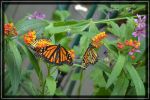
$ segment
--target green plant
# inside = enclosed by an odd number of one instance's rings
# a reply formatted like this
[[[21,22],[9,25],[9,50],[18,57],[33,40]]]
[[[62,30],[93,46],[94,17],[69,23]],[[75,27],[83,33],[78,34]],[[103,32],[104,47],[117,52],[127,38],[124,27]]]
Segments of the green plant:
[[[119,15],[117,18],[96,20],[91,19],[79,20],[69,20],[70,14],[67,10],[56,10],[53,15],[54,20],[52,21],[44,19],[28,19],[28,16],[27,16],[13,25],[15,26],[18,34],[14,36],[15,35],[10,32],[12,36],[4,34],[4,52],[5,70],[4,75],[5,91],[5,95],[41,95],[43,96],[48,95],[55,96],[66,95],[58,86],[58,77],[60,72],[68,74],[72,69],[77,68],[81,68],[81,73],[72,73],[70,80],[76,81],[81,80],[78,88],[77,95],[82,95],[81,92],[84,73],[84,70],[82,70],[82,64],[83,56],[91,41],[94,36],[98,34],[102,31],[98,29],[97,25],[104,24],[103,30],[108,34],[108,37],[102,41],[103,44],[104,45],[96,49],[106,48],[107,53],[104,58],[100,57],[97,63],[93,65],[93,69],[92,70],[87,77],[90,77],[93,82],[94,91],[93,93],[94,95],[109,96],[124,96],[129,95],[144,96],[146,95],[145,76],[145,64],[146,60],[145,58],[146,52],[145,39],[138,41],[138,37],[134,37],[132,34],[137,27],[134,20],[138,11],[141,13],[141,11],[146,10],[144,6],[134,4],[132,5],[107,5],[99,6],[98,11],[102,11],[104,13],[113,11],[117,11]],[[23,42],[23,36],[30,30],[35,30],[37,38],[46,38],[50,39],[53,44],[61,44],[65,49],[70,49],[69,45],[76,36],[76,35],[80,35],[81,37],[78,45],[72,47],[78,57],[74,59],[73,66],[64,65],[58,66],[51,64],[49,64],[43,60],[35,56],[33,51]],[[140,53],[136,53],[134,56],[135,58],[133,61],[130,55],[128,55],[131,47],[123,47],[126,40],[130,40],[128,39],[132,39],[141,43],[139,47]],[[36,80],[38,84],[35,85],[31,76],[34,72],[37,78]],[[5,15],[5,24],[9,23]],[[46,75],[43,71],[44,67],[47,70]],[[24,64],[24,60],[28,59],[28,63]],[[132,13],[127,14],[130,9],[132,9]],[[92,10],[96,8],[98,6],[94,6]],[[67,33],[72,34],[69,37]],[[146,14],[143,12],[142,17]],[[114,39],[110,39],[113,35]],[[91,15],[89,13],[87,17]],[[98,52],[98,50],[95,51]]]

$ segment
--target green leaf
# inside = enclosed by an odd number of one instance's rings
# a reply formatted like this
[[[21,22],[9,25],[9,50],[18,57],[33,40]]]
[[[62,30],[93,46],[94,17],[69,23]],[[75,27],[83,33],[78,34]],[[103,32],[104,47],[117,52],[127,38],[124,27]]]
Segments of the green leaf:
[[[135,63],[139,61],[142,61],[143,59],[144,52],[146,51],[146,40],[144,39],[140,41],[141,45],[140,43],[140,48],[138,49],[142,52],[139,53],[135,53],[136,58],[133,62]],[[144,57],[145,57],[145,56],[144,55]]]
[[[139,96],[144,96],[145,94],[145,88],[143,83],[139,75],[136,70],[131,64],[129,61],[128,64],[127,62],[125,67],[128,72],[130,76],[132,81],[133,81],[136,91],[136,94]]]
[[[130,17],[131,18],[127,18],[128,20],[127,19],[126,30],[126,34],[125,32],[126,36],[125,34],[125,39],[131,39],[133,37],[132,34],[135,28],[135,24],[134,19]]]
[[[135,96],[136,94],[135,87],[130,87],[127,92],[126,95],[127,96]]]
[[[70,49],[68,44],[71,42],[71,39],[67,37],[63,37],[65,38],[62,38],[59,42],[61,45],[67,49]]]
[[[21,69],[22,59],[19,51],[16,44],[13,40],[9,39],[11,40],[7,40],[7,44],[5,46],[5,58],[6,64],[8,68],[8,71],[11,82],[12,90],[13,93],[11,94],[15,94],[17,92],[19,85],[20,81]]]
[[[65,73],[69,72],[71,70],[70,66],[66,65],[61,65],[63,66],[58,67],[59,70]]]
[[[26,91],[27,94],[28,92],[28,95],[37,95],[37,91],[35,89],[33,84],[31,80],[27,80],[21,84],[22,88]]]
[[[118,50],[115,45],[109,44],[108,46],[110,50],[116,53],[118,52]]]
[[[122,17],[127,16],[125,17],[129,16],[132,16],[137,14],[143,11],[145,11],[145,7],[146,8],[144,4],[138,4],[134,5],[128,5],[121,11],[119,13],[118,17]],[[131,10],[130,12],[128,11]]]
[[[17,47],[17,44],[13,40],[8,40],[8,47],[11,53],[11,52],[13,57],[13,56],[16,64],[19,70],[21,67],[20,66],[22,64],[22,59],[20,53]],[[10,56],[10,57],[12,57]],[[11,59],[12,59],[12,58]]]
[[[81,34],[81,32],[85,30],[85,29],[89,27],[89,24],[84,24],[86,25],[76,26],[71,26],[71,31],[70,32],[74,34],[78,34],[77,33]]]
[[[70,26],[60,26],[56,27],[52,24],[54,23],[50,23],[46,28],[45,26],[45,30],[47,33],[54,34],[64,32],[68,32],[66,31],[70,30]]]
[[[52,35],[50,38],[52,43],[55,44],[56,44],[55,37],[55,35]]]
[[[104,45],[113,56],[113,58],[118,58],[118,50],[115,44],[118,42],[114,40],[109,41],[111,40],[107,39],[104,39],[103,44],[104,42]]]
[[[7,17],[5,13],[4,15],[4,22],[5,24],[9,22]]]
[[[107,11],[111,10],[110,9],[107,5],[103,4],[102,4],[98,5],[98,6],[97,10],[101,13],[107,14]]]
[[[54,20],[54,25],[55,27],[62,26],[75,25],[79,23],[79,21],[75,20],[70,20],[68,21],[57,21],[55,22]]]
[[[81,73],[73,73],[71,76],[71,80],[79,80],[81,75]]]
[[[107,89],[111,84],[112,86],[112,82],[113,84],[117,79],[121,72],[125,62],[125,56],[121,54],[118,56],[118,59],[115,65],[114,66],[112,71],[109,77],[107,82],[106,87]]]
[[[94,84],[95,85],[101,87],[105,87],[106,86],[106,82],[103,75],[102,71],[97,67],[99,66],[95,66],[91,73],[90,74],[90,78],[93,80]]]
[[[70,15],[70,13],[66,10],[56,10],[53,15],[53,19],[57,21],[65,21]]]
[[[95,35],[99,33],[99,31],[96,25],[92,20],[89,25],[89,30],[90,34],[88,34],[88,37],[91,38],[95,36]]]
[[[21,81],[25,81],[29,79],[30,79],[31,73],[32,75],[32,70],[26,68],[26,66],[23,66],[23,70],[22,68],[23,72],[22,70],[21,74],[20,78],[21,76]]]
[[[82,49],[77,46],[74,46],[73,49],[74,50],[76,55],[81,55],[81,52],[78,51],[82,51],[79,49]]]
[[[113,9],[120,11],[127,7],[129,5],[119,4],[111,4],[111,8],[115,8]]]
[[[86,36],[86,34],[82,36],[80,40],[80,47],[81,49],[80,48],[81,51],[82,56],[88,47],[91,41],[89,37]]]
[[[42,71],[38,63],[38,61],[32,53],[28,48],[28,47],[23,45],[20,43],[18,43],[23,50],[30,60],[30,61],[32,64],[36,72],[36,73],[41,81],[43,80],[43,76]]]
[[[110,90],[103,87],[99,88],[100,87],[94,89],[94,95],[99,96],[109,96],[111,92]]]
[[[56,81],[51,77],[47,77],[46,80],[45,88],[47,96],[48,95],[54,96],[53,95],[55,94],[56,88]]]
[[[5,83],[4,88],[5,93],[7,93],[9,90],[11,86],[11,82],[8,71],[5,72],[4,83]]]
[[[118,50],[117,47],[115,45],[116,43],[115,42],[112,42],[112,43],[107,42],[108,40],[107,41],[104,41],[104,46],[109,50],[110,53],[112,53],[116,59],[118,57]],[[113,43],[113,44],[112,44]]]
[[[119,41],[114,38],[108,38],[110,37],[106,38],[102,41],[105,43],[110,44],[108,45],[113,45],[117,43]]]
[[[55,35],[55,41],[56,43],[60,43],[61,44],[59,41],[64,38],[65,38],[67,34],[64,32],[56,34]]]
[[[107,31],[109,31],[116,36],[120,37],[120,38],[123,42],[125,38],[127,39],[131,36],[133,35],[131,35],[133,31],[133,26],[134,26],[132,22],[131,24],[131,19],[130,22],[129,20],[127,24],[121,24],[120,28],[118,25],[119,24],[114,23],[116,22],[111,22],[113,21],[106,23],[112,27],[107,29],[109,30]],[[131,25],[132,25],[132,26],[131,27]]]
[[[21,25],[26,21],[28,16],[25,16],[25,17],[16,22],[15,26],[17,26],[17,27]]]
[[[137,71],[139,75],[143,82],[147,81],[146,80],[146,73],[145,75],[146,71],[146,66],[141,66],[143,67],[140,66],[136,68]]]
[[[87,25],[89,24],[89,20],[81,20],[79,21],[78,22],[78,23],[71,25],[69,26],[75,27]]]
[[[20,34],[18,35],[21,35],[29,31],[30,30],[35,30],[36,32],[42,32],[43,31],[45,27],[49,25],[49,22],[45,20],[42,20],[33,19],[29,20],[22,20],[22,22],[18,22],[18,24],[16,24],[16,28],[18,33]],[[38,34],[40,33],[36,33]]]
[[[109,66],[106,65],[103,61],[99,60],[94,66],[96,66],[101,70],[108,73],[111,73],[111,68],[110,70]]]
[[[126,24],[121,24],[120,28],[121,32],[120,30],[121,34],[120,32],[121,36],[122,41],[125,37],[127,32],[126,31]]]
[[[56,79],[58,75],[58,71],[57,67],[54,67],[50,68],[50,74],[56,81]]]
[[[57,88],[55,94],[57,96],[65,96],[64,92],[59,88]]]
[[[123,73],[118,79],[116,82],[116,85],[115,83],[114,88],[111,94],[113,96],[117,96],[115,95],[119,96],[117,95],[124,96],[125,96],[129,83],[129,81],[125,75]]]
[[[54,34],[65,32],[71,31],[69,32],[74,33],[78,33],[86,29],[88,26],[87,22],[83,22],[81,23],[79,25],[79,23],[72,25],[58,26],[54,26],[54,23],[50,23],[46,28],[45,26],[45,30],[47,33]]]
[[[107,24],[111,26],[111,28],[108,28],[108,32],[109,31],[116,36],[121,37],[120,27],[114,22],[112,21],[108,22]]]

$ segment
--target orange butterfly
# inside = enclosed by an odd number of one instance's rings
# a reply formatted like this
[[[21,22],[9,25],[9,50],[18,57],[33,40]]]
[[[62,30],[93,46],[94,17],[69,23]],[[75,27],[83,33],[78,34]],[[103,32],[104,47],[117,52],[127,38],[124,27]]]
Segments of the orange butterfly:
[[[98,56],[95,50],[94,49],[95,47],[94,46],[90,44],[85,53],[84,52],[83,61],[83,65],[84,67],[82,68],[86,68],[86,66],[88,66],[90,64],[95,64],[98,60]]]
[[[48,63],[50,63],[58,65],[66,64],[70,65],[74,64],[72,62],[72,58],[69,52],[63,47],[59,44],[60,45],[48,45],[44,47],[40,48],[37,48],[37,43],[41,41],[42,40],[39,40],[35,41],[35,42],[31,44],[31,47],[36,53],[37,54],[41,57],[45,59]]]

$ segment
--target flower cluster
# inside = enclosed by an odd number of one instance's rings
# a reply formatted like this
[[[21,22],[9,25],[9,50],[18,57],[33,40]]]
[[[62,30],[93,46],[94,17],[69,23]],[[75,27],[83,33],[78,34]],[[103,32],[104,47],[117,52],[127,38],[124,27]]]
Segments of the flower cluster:
[[[140,53],[139,46],[140,48],[140,42],[135,40],[133,41],[131,38],[130,40],[126,40],[125,45],[132,47],[131,48],[131,49],[128,54],[130,55],[132,59],[135,59],[135,56],[133,55],[135,52]]]
[[[143,16],[139,15],[136,16],[139,18],[134,20],[136,24],[136,26],[135,31],[131,34],[135,37],[138,37],[138,41],[136,40],[131,40],[133,39],[127,40],[123,43],[119,42],[117,44],[117,48],[118,46],[119,50],[125,50],[123,49],[129,47],[129,50],[128,55],[132,58],[130,59],[135,59],[136,57],[135,58],[134,53],[140,53],[141,51],[139,49],[140,45],[140,41],[142,37],[146,37],[145,36],[146,29],[145,31],[146,23],[145,24],[146,19],[146,16],[141,17]]]
[[[138,37],[138,41],[142,40],[141,39],[141,37],[145,37],[146,29],[146,25],[145,20],[146,22],[146,16],[141,17],[143,16],[139,15],[137,15],[137,16],[139,18],[134,20],[137,26],[136,27],[135,32],[134,32],[131,34],[135,37]]]
[[[50,41],[46,39],[40,39],[39,42],[38,41],[36,47],[38,48],[42,48],[46,46],[52,45],[51,41]]]
[[[73,60],[75,57],[75,53],[73,49],[72,50],[68,50],[68,51],[72,58]]]
[[[135,40],[133,41],[131,38],[130,40],[126,40],[125,43],[126,46],[130,46],[134,48],[138,49],[140,45],[140,42]]]
[[[117,46],[119,49],[123,49],[124,48],[124,44],[120,42],[117,42]]]
[[[131,40],[127,40],[123,43],[119,42],[117,43],[117,47],[120,49],[124,49],[126,47],[130,47],[129,53],[128,53],[131,57],[132,59],[136,59],[135,58],[134,54],[135,52],[140,53],[139,46],[140,48],[140,42],[135,40],[129,39]]]
[[[91,44],[95,47],[98,48],[102,45],[101,40],[102,40],[107,37],[107,34],[104,32],[100,32],[100,33],[93,37],[92,40]]]
[[[33,14],[28,17],[28,19],[40,19],[40,20],[45,18],[46,16],[46,15],[40,12],[35,11]]]
[[[15,28],[13,23],[8,23],[4,25],[4,34],[7,36],[15,36],[19,34],[17,33],[16,28]]]
[[[36,36],[36,32],[34,31],[29,31],[28,33],[24,35],[24,42],[28,45],[32,43],[34,40],[35,42]]]

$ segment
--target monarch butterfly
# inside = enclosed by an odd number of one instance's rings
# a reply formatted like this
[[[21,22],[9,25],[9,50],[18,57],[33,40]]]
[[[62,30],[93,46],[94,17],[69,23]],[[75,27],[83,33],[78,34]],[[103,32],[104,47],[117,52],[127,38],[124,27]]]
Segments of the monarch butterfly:
[[[32,48],[36,53],[37,54],[41,57],[45,59],[48,63],[50,63],[58,65],[66,64],[70,65],[74,64],[72,62],[72,58],[69,52],[63,47],[59,44],[60,45],[48,45],[41,48],[38,48],[36,47],[38,42],[42,41],[43,40],[39,40],[35,41],[32,45],[31,43],[32,47]]]
[[[84,52],[83,61],[83,65],[84,67],[82,68],[86,68],[86,66],[88,66],[90,64],[95,64],[98,60],[98,56],[95,50],[94,49],[95,47],[94,46],[90,44],[88,48],[87,47],[85,54]]]

